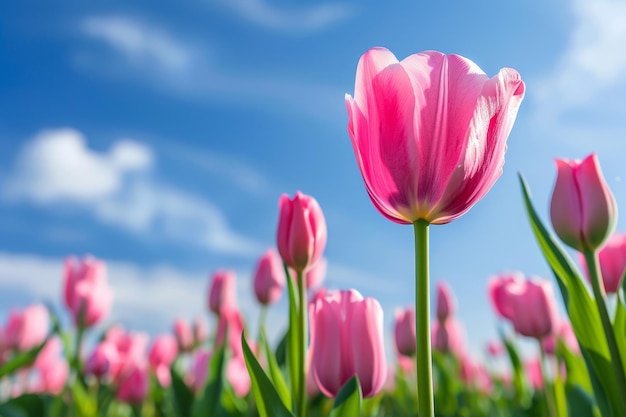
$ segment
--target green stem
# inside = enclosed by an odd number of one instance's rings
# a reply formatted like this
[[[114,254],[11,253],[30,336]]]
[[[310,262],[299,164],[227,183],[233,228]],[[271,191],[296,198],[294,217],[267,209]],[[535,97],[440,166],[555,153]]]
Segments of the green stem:
[[[618,390],[622,398],[626,398],[626,378],[624,373],[624,369],[612,325],[604,299],[605,292],[599,268],[598,255],[596,251],[586,250],[584,254],[593,291],[594,296],[601,320],[611,357],[611,362],[615,375]],[[622,412],[626,412],[626,407]]]
[[[84,336],[85,328],[85,308],[84,303],[80,306],[76,324],[77,328],[75,343],[74,356],[73,360],[74,364],[74,368],[76,373],[77,378],[82,381],[82,371],[81,360],[80,356],[82,348],[82,341]],[[87,384],[82,384],[85,386]]]
[[[554,391],[550,382],[548,376],[546,365],[546,355],[542,340],[538,339],[538,341],[540,348],[540,366],[541,374],[544,385],[544,394],[546,398],[548,413],[548,417],[557,417],[558,415],[556,407],[554,395]]]
[[[429,279],[429,223],[422,218],[414,222],[415,250],[415,292],[416,336],[417,353],[416,357],[417,365],[417,376],[418,408],[420,417],[434,417],[434,410],[432,376],[432,366],[430,320]]]
[[[266,305],[262,305],[259,317],[259,323],[258,340],[261,341],[261,335],[264,333],[267,314],[267,307]]]
[[[307,409],[306,386],[306,357],[308,342],[308,305],[306,297],[306,287],[304,279],[304,275],[302,271],[297,271],[297,278],[298,303],[299,309],[299,333],[298,331],[300,345],[298,354],[300,359],[299,363],[301,368],[298,371],[299,391],[298,395],[299,411],[298,417],[305,417]]]

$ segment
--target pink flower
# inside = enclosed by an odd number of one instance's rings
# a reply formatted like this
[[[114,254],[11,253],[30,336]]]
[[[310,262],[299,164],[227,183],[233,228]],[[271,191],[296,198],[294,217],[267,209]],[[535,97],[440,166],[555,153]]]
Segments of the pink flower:
[[[190,351],[193,347],[194,343],[194,335],[192,330],[188,322],[185,319],[179,318],[174,321],[173,330],[179,350],[182,352],[186,352]]]
[[[414,356],[416,352],[416,325],[414,309],[409,307],[404,310],[397,310],[395,316],[396,321],[395,322],[394,332],[396,348],[401,355],[410,356]]]
[[[117,349],[120,362],[117,372],[112,375],[115,382],[119,382],[124,379],[136,368],[146,369],[146,350],[148,343],[148,335],[144,333],[126,333],[121,326],[113,326],[106,334],[105,341],[113,343]]]
[[[550,354],[554,354],[556,348],[556,344],[557,338],[562,339],[568,349],[576,354],[580,354],[580,348],[578,342],[574,333],[570,322],[566,321],[561,321],[558,326],[556,334],[551,334],[545,338],[542,342],[546,353]]]
[[[226,270],[219,270],[214,273],[210,285],[208,301],[209,310],[218,315],[218,316],[236,308],[236,277],[234,271]]]
[[[195,392],[199,392],[203,387],[206,381],[208,370],[208,366],[212,353],[206,350],[198,350],[193,357],[189,370],[186,376],[186,382]]]
[[[619,289],[619,285],[626,268],[626,234],[615,233],[609,239],[599,252],[599,263],[605,290],[608,293],[617,293]],[[580,259],[585,275],[589,281],[588,270],[584,255],[580,254]]]
[[[505,350],[504,346],[500,342],[494,341],[492,341],[487,344],[487,350],[490,356],[495,357],[497,357],[503,354]]]
[[[155,373],[162,387],[167,387],[171,384],[170,366],[178,354],[178,347],[176,339],[172,336],[168,334],[156,337],[149,352],[148,358],[151,368]]]
[[[127,374],[121,379],[117,392],[117,396],[118,400],[131,404],[141,404],[145,399],[148,393],[149,383],[149,376],[146,367],[139,364],[133,364],[129,369]]]
[[[226,377],[233,388],[236,395],[240,397],[245,397],[251,389],[251,382],[243,356],[235,356],[228,361],[226,372]]]
[[[50,339],[39,353],[33,367],[38,376],[33,385],[32,391],[39,393],[46,393],[54,395],[60,394],[63,390],[69,374],[69,368],[67,363],[61,356],[62,346],[58,336]]]
[[[387,367],[384,349],[383,326],[383,311],[378,301],[372,298],[364,298],[355,289],[331,293],[324,298],[316,301],[314,305],[308,305],[311,318],[312,360],[311,367],[318,386],[325,395],[335,397],[343,385],[356,374],[361,384],[364,397],[371,397],[380,391],[385,382],[387,374]]]
[[[121,366],[120,356],[116,345],[110,341],[104,340],[96,345],[96,346],[88,358],[85,365],[85,372],[94,376],[100,380],[108,376],[111,377],[118,374]]]
[[[447,284],[443,282],[437,283],[437,299],[436,303],[437,309],[437,316],[440,321],[445,321],[449,317],[454,314],[456,307],[456,302],[453,294],[451,290]]]
[[[286,282],[284,269],[279,255],[272,249],[268,249],[263,256],[259,259],[253,281],[254,289],[257,300],[263,305],[273,304],[279,299],[281,295]]]
[[[551,334],[559,323],[555,297],[551,282],[536,277],[529,280],[520,279],[518,275],[492,278],[489,283],[489,291],[492,302],[497,312],[503,317],[511,321],[516,332],[524,336],[541,339]]]
[[[113,290],[107,285],[106,278],[105,266],[103,262],[90,257],[85,257],[82,261],[72,258],[68,258],[65,263],[65,268],[63,288],[64,300],[76,324],[79,324],[80,314],[82,314],[82,325],[89,327],[99,322],[109,314],[113,300]]]
[[[539,357],[534,359],[530,360],[525,363],[525,370],[534,389],[537,390],[543,390],[543,380],[541,367],[541,363]]]
[[[436,224],[448,223],[466,212],[487,193],[502,172],[506,142],[525,92],[525,86],[516,70],[505,68],[490,80],[476,64],[464,57],[428,51],[412,55],[400,62],[391,52],[383,48],[372,48],[362,56],[357,67],[354,98],[346,94],[346,105],[349,119],[348,128],[354,151],[369,196],[380,213],[396,223],[409,224],[421,219]]]
[[[579,251],[592,250],[599,248],[614,230],[617,219],[617,208],[615,200],[602,174],[595,152],[582,161],[574,160],[556,159],[557,171],[557,177],[551,199],[550,213],[553,227],[556,233],[565,244]]]
[[[455,318],[450,318],[442,323],[441,321],[435,320],[432,325],[432,345],[435,350],[443,352],[451,352],[459,356],[464,352],[464,340],[463,329],[460,323]]]
[[[201,316],[197,316],[192,323],[192,327],[194,339],[194,346],[199,346],[203,344],[208,338],[208,326],[205,318]]]
[[[297,271],[304,271],[307,267],[316,263],[322,255],[327,241],[327,231],[326,222],[322,211],[317,201],[312,197],[305,195],[298,191],[292,201],[287,195],[282,195],[279,201],[280,213],[277,234],[277,246],[281,257],[286,264]]]
[[[226,341],[234,356],[243,356],[243,351],[241,343],[241,336],[244,329],[244,322],[242,314],[236,310],[231,310],[226,314],[219,317],[216,340],[218,346],[224,343],[224,339],[226,334],[228,335],[228,340]]]
[[[47,309],[43,305],[37,304],[26,308],[21,312],[14,310],[10,312],[4,331],[4,343],[8,349],[13,349],[19,351],[24,351],[29,350],[42,343],[45,339],[48,333],[49,325],[49,314]]]

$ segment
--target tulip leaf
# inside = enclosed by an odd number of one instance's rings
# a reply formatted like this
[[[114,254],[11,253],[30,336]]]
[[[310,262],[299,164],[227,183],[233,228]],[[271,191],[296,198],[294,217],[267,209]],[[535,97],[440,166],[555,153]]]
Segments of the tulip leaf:
[[[604,399],[610,401],[612,410],[619,410],[623,408],[622,404],[623,400],[619,394],[610,360],[609,350],[595,302],[584,283],[572,260],[559,243],[548,231],[541,221],[532,203],[528,186],[521,173],[519,177],[526,209],[534,234],[544,256],[557,280],[568,315],[585,360],[599,408],[604,415],[609,406],[604,403]]]
[[[508,338],[502,335],[501,338],[509,357],[513,371],[513,385],[515,392],[515,400],[518,405],[527,406],[530,400],[530,396],[525,381],[523,365],[519,354],[513,342]]]
[[[268,366],[271,379],[275,387],[283,402],[288,409],[291,405],[291,396],[281,370],[267,340],[263,327],[261,330],[261,343],[265,353],[268,362]]]
[[[360,384],[357,376],[355,375],[347,382],[343,386],[337,395],[334,402],[332,412],[330,413],[330,417],[359,417],[363,398]]]
[[[173,394],[173,400],[177,416],[184,417],[191,417],[191,405],[193,404],[194,394],[184,381],[180,374],[172,367],[170,368],[171,382],[171,386]]]
[[[94,400],[88,393],[82,383],[77,379],[71,386],[72,398],[72,402],[74,406],[74,413],[76,417],[90,417],[96,415],[96,404]]]
[[[212,356],[208,365],[208,377],[202,395],[193,403],[192,410],[192,417],[216,416],[221,408],[221,398],[223,389],[226,343],[223,343]],[[228,340],[226,335],[223,340]]]
[[[7,417],[40,417],[46,415],[46,404],[47,400],[50,400],[50,397],[34,394],[23,394],[8,401],[0,406],[0,416]]]
[[[45,345],[49,339],[49,336],[40,344],[27,351],[18,353],[9,360],[0,366],[0,378],[11,374],[21,368],[29,366],[33,364],[36,359],[38,355]]]
[[[567,409],[567,417],[587,417],[594,416],[594,401],[590,394],[584,389],[578,385],[566,384],[565,390]]]
[[[568,347],[562,338],[558,338],[557,345],[556,354],[559,359],[563,361],[567,372],[567,377],[565,382],[570,385],[576,385],[590,392],[591,392],[592,388],[584,359],[580,356],[573,353]]]
[[[284,404],[278,392],[258,362],[246,341],[244,334],[242,334],[242,345],[245,361],[252,384],[252,388],[255,400],[260,417],[295,417]]]

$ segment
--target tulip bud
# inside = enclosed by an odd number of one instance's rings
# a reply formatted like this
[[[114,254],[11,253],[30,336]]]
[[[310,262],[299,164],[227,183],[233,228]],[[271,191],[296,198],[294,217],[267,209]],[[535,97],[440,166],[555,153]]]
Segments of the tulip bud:
[[[24,351],[29,350],[42,343],[47,336],[49,324],[49,314],[47,309],[42,305],[37,304],[25,308],[22,312],[14,311],[10,312],[4,332],[5,344],[7,348],[19,351]]]
[[[177,341],[172,335],[159,335],[154,341],[149,353],[148,358],[151,368],[155,373],[162,387],[167,387],[171,384],[170,366],[176,357],[178,353]]]
[[[194,346],[199,346],[203,344],[208,338],[208,326],[206,320],[201,316],[195,318],[192,324],[192,327],[194,339]]]
[[[292,201],[287,195],[282,195],[279,201],[280,213],[277,235],[277,244],[278,250],[284,262],[295,270],[301,272],[308,266],[313,265],[321,256],[325,247],[327,238],[327,230],[324,215],[317,201],[311,197],[298,192]]]
[[[372,298],[364,298],[355,290],[331,293],[308,307],[311,318],[312,360],[311,366],[318,386],[325,395],[335,397],[344,384],[356,374],[361,384],[364,397],[370,397],[379,392],[385,383],[387,372],[383,333],[383,311],[378,301]]]
[[[615,233],[609,239],[599,252],[598,257],[602,279],[606,293],[617,293],[623,276],[626,271],[626,234]],[[589,279],[585,257],[581,253],[580,260],[587,279]]]
[[[414,356],[416,352],[416,325],[414,309],[410,308],[403,310],[396,310],[396,319],[394,331],[396,347],[400,354],[406,356]]]
[[[179,318],[175,320],[173,327],[174,336],[175,336],[178,348],[182,352],[187,352],[191,350],[193,346],[194,342],[194,336],[191,328],[186,320]]]
[[[487,351],[491,357],[498,357],[504,353],[504,346],[499,342],[492,341],[487,344]]]
[[[284,269],[279,255],[273,249],[268,249],[258,262],[254,278],[254,290],[258,301],[263,305],[273,304],[280,298],[286,281]]]
[[[148,394],[149,382],[149,378],[146,367],[135,364],[130,368],[126,377],[122,379],[117,391],[117,397],[120,401],[132,404],[141,404]]]
[[[101,342],[96,346],[87,360],[85,366],[85,372],[94,376],[99,380],[103,379],[106,375],[112,377],[118,373],[121,365],[120,357],[116,346],[111,342],[106,340]]]
[[[552,224],[556,233],[565,244],[579,251],[594,250],[600,247],[614,230],[617,219],[617,207],[614,197],[604,179],[595,152],[581,162],[561,159],[556,159],[557,171],[557,177],[552,195],[550,211]]]
[[[437,310],[437,316],[440,321],[445,321],[449,316],[453,315],[456,307],[456,303],[452,292],[449,287],[446,283],[440,282],[437,286],[437,298],[436,302]]]
[[[218,316],[236,308],[236,277],[234,271],[225,270],[221,270],[214,273],[210,286],[209,292],[208,303],[209,309]]]
[[[38,393],[45,393],[55,395],[61,394],[69,374],[69,367],[66,361],[61,357],[62,345],[58,336],[50,339],[39,353],[33,365],[33,367],[38,375],[38,379],[34,383],[32,391]]]
[[[463,329],[460,323],[455,318],[450,318],[444,322],[437,320],[433,322],[432,327],[431,342],[434,349],[441,352],[451,352],[458,356],[462,355],[464,352],[464,342]]]

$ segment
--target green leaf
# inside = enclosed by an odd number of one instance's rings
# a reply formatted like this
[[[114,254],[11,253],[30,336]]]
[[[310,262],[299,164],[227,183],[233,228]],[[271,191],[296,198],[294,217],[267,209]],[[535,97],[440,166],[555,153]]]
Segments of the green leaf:
[[[170,368],[171,382],[171,387],[173,395],[175,409],[178,417],[191,417],[191,409],[194,399],[194,394],[177,371],[172,367]]]
[[[29,366],[33,364],[37,357],[39,353],[43,348],[47,342],[49,338],[48,336],[42,343],[35,347],[27,351],[16,354],[11,359],[0,366],[0,378],[11,374],[17,370],[21,368]]]
[[[506,349],[513,369],[513,384],[515,392],[515,400],[516,404],[524,407],[528,405],[530,400],[530,394],[525,383],[524,368],[518,352],[513,342],[501,334],[501,338]]]
[[[197,398],[192,407],[192,417],[213,417],[217,415],[221,406],[221,398],[223,387],[223,377],[225,361],[225,353],[226,345],[224,342],[218,349],[211,358],[208,365],[207,380],[201,397]],[[223,340],[227,340],[226,336]]]
[[[594,400],[588,392],[578,385],[566,384],[565,391],[567,407],[567,417],[589,417],[594,416]]]
[[[264,350],[268,362],[268,366],[271,379],[275,387],[283,402],[288,409],[291,405],[291,396],[281,370],[273,353],[270,347],[265,334],[265,331],[262,327],[260,338],[261,344]]]
[[[80,381],[76,380],[70,387],[72,394],[73,403],[76,417],[91,417],[96,415],[97,406],[95,400],[88,393]]]
[[[330,417],[359,417],[362,403],[362,396],[361,387],[357,376],[356,375],[346,382],[339,392],[335,399],[332,412],[331,412]]]
[[[295,417],[284,404],[274,386],[258,362],[248,345],[242,333],[242,344],[245,361],[252,384],[253,392],[260,417]]]
[[[0,406],[0,416],[13,417],[40,417],[45,415],[46,407],[44,396],[33,394],[23,394],[23,395],[13,398]]]
[[[576,385],[590,392],[592,391],[591,383],[585,362],[583,357],[575,354],[569,349],[563,339],[559,338],[557,342],[556,355],[565,365],[567,372],[567,378],[565,382],[570,385]]]

